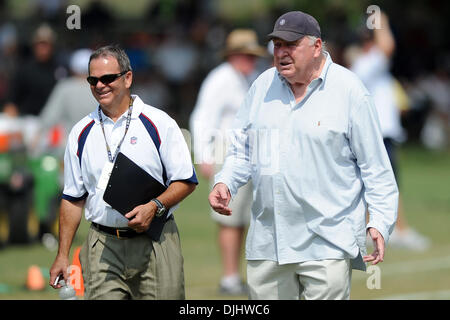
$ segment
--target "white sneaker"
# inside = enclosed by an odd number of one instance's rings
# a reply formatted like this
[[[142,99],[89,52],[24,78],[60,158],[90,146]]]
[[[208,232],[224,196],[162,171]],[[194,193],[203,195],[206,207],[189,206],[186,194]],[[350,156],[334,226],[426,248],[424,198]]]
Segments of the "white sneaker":
[[[221,279],[219,287],[219,293],[223,295],[247,295],[248,293],[247,285],[242,281],[239,275],[230,275],[232,276],[227,276]]]
[[[388,246],[393,248],[404,249],[414,251],[426,251],[431,245],[430,239],[419,233],[412,228],[408,228],[408,229],[400,231],[395,228],[389,239]]]
[[[246,284],[242,282],[241,283],[231,286],[225,286],[222,284],[220,284],[219,289],[219,294],[223,295],[238,296],[248,295],[248,289]]]

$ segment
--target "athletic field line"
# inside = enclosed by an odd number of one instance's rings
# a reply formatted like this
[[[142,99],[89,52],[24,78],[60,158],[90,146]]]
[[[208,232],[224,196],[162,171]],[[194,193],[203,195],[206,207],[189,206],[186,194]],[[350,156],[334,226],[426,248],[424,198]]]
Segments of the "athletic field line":
[[[437,291],[430,291],[418,292],[403,294],[399,294],[381,297],[380,298],[376,298],[376,300],[446,300],[450,299],[450,290],[441,290]]]
[[[436,270],[445,269],[450,269],[450,255],[445,257],[441,257],[428,259],[416,260],[411,260],[402,262],[390,263],[385,263],[377,264],[380,268],[382,276],[391,276],[408,274],[412,273],[425,272]],[[366,279],[368,274],[361,272],[353,272],[353,278],[358,279]]]

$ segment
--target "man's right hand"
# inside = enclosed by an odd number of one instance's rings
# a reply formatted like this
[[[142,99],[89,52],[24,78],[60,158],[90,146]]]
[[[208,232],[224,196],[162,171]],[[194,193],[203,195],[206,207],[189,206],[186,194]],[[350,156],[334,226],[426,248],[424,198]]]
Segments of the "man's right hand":
[[[232,210],[228,207],[228,205],[231,199],[231,195],[227,186],[223,183],[219,183],[215,185],[213,189],[209,195],[208,199],[211,207],[217,212],[224,215],[230,215],[232,214]]]
[[[53,288],[57,289],[61,287],[58,282],[55,286],[54,283],[56,279],[59,274],[63,274],[65,280],[67,280],[69,276],[68,271],[67,273],[69,266],[69,261],[68,257],[63,257],[58,255],[55,260],[50,270],[50,279],[49,283]]]

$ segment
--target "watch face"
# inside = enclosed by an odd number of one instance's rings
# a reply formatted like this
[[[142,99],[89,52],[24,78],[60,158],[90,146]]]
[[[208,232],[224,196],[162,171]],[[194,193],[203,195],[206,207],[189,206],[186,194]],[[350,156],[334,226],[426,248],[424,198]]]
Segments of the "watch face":
[[[166,211],[166,209],[163,204],[156,199],[152,199],[151,201],[152,201],[157,205],[157,209],[155,215],[158,217],[162,216]]]
[[[156,216],[159,217],[163,215],[165,211],[165,209],[163,208],[158,208],[156,212]]]

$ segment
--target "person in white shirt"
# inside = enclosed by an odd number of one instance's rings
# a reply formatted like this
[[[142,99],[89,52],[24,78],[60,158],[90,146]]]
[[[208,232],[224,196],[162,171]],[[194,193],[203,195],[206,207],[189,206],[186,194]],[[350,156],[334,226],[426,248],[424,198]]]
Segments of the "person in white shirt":
[[[385,13],[381,13],[381,22],[380,27],[373,30],[363,29],[360,34],[361,42],[360,52],[351,64],[351,69],[362,81],[373,97],[379,119],[384,143],[396,177],[397,182],[399,182],[399,171],[397,157],[397,150],[399,145],[406,140],[406,135],[401,124],[401,111],[396,97],[395,88],[395,80],[390,71],[391,63],[391,59],[395,50],[395,40],[390,27],[388,18]],[[390,246],[417,251],[423,251],[429,248],[430,244],[430,240],[413,229],[408,223],[400,196],[399,200],[398,219],[393,233],[391,239]]]
[[[62,125],[62,131],[63,141],[61,141],[61,147],[58,153],[62,157],[64,153],[64,148],[68,134],[72,127],[87,114],[94,109],[97,104],[95,99],[90,92],[90,88],[86,80],[88,73],[88,63],[92,50],[84,48],[76,50],[72,53],[70,61],[70,69],[73,76],[60,80],[54,87],[39,116],[41,123],[42,133],[47,129],[58,125]]]
[[[58,253],[50,270],[50,285],[60,289],[60,284],[54,284],[55,279],[62,274],[67,284],[69,263],[68,257],[72,241],[80,222],[83,209],[87,221],[91,222],[88,237],[80,252],[80,258],[85,288],[85,299],[185,299],[183,263],[179,235],[173,216],[178,203],[194,191],[197,181],[189,150],[179,127],[165,112],[146,104],[137,96],[130,93],[133,76],[128,56],[119,46],[105,46],[93,52],[89,61],[89,82],[92,94],[100,105],[96,109],[77,123],[70,132],[64,158],[64,188],[61,203]],[[103,199],[109,175],[120,151],[167,188],[161,195],[123,215],[106,203]],[[154,220],[163,225],[160,235],[150,232]]]
[[[352,269],[366,270],[365,262],[376,264],[384,260],[385,245],[394,227],[397,215],[398,189],[383,141],[375,107],[367,90],[354,73],[332,62],[330,55],[323,49],[319,24],[312,16],[299,11],[293,11],[278,17],[270,37],[274,43],[274,67],[265,72],[253,83],[234,122],[231,140],[233,142],[222,169],[215,177],[215,185],[209,196],[210,207],[222,214],[230,215],[229,201],[241,185],[252,179],[254,191],[251,220],[246,243],[247,275],[250,299],[349,299]],[[374,252],[368,255],[365,247],[366,231],[374,241]],[[366,206],[370,215],[368,225],[365,220]]]
[[[236,29],[229,34],[226,41],[226,47],[224,53],[225,61],[211,71],[202,83],[195,106],[190,118],[190,126],[194,141],[194,162],[199,164],[200,173],[212,183],[214,175],[221,167],[225,153],[225,132],[229,129],[249,87],[249,78],[255,71],[256,58],[266,56],[266,50],[258,45],[256,32],[249,29]],[[239,295],[246,293],[246,288],[241,279],[239,271],[241,251],[246,229],[250,219],[250,208],[252,200],[252,192],[251,183],[241,188],[232,203],[235,214],[231,216],[223,216],[211,210],[212,219],[218,223],[218,241],[221,254],[223,269],[223,274],[218,290],[223,294]]]

